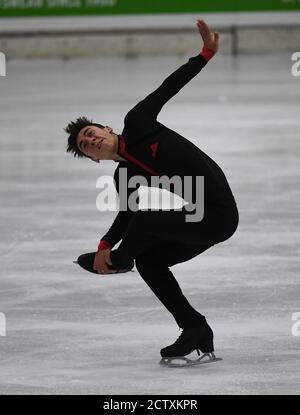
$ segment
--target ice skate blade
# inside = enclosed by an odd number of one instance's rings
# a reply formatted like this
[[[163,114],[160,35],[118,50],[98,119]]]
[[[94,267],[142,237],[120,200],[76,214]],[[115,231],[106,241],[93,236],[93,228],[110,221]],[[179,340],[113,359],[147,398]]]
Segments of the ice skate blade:
[[[162,366],[171,367],[186,367],[203,364],[211,363],[215,362],[220,361],[223,359],[221,358],[217,358],[214,354],[213,352],[209,353],[205,353],[199,358],[195,360],[190,359],[183,356],[173,357],[168,357],[162,358],[160,362],[159,362]],[[173,363],[173,360],[180,360],[184,362],[182,363]]]

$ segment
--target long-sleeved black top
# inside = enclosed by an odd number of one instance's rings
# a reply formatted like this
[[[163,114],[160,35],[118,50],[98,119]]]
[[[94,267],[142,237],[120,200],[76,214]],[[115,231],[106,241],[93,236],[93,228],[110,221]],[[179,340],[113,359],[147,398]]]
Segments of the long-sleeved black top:
[[[223,171],[212,159],[187,139],[157,121],[157,117],[164,104],[180,91],[182,87],[198,74],[208,61],[200,54],[192,57],[169,76],[164,81],[159,87],[131,109],[124,118],[124,128],[121,135],[118,135],[118,154],[128,161],[119,161],[114,174],[114,179],[117,192],[120,193],[120,167],[127,169],[127,183],[132,176],[139,175],[145,177],[150,185],[150,178],[154,175],[171,177],[175,175],[180,176],[204,176],[204,197],[205,209],[210,206],[223,205],[225,199],[228,206],[236,203]],[[122,239],[125,230],[133,214],[131,210],[124,211],[120,209],[109,231],[100,239],[107,241],[112,247]],[[128,189],[128,196],[137,189]]]

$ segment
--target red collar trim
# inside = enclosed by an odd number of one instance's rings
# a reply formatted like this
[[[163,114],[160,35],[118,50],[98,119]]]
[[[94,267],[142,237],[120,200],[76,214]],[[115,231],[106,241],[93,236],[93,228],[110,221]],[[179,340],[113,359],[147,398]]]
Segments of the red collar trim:
[[[126,150],[126,143],[124,137],[121,135],[119,135],[119,147],[118,151],[119,155],[120,155],[133,163],[137,165],[148,172],[153,175],[160,175],[159,173],[152,169],[142,162],[138,160],[129,153]]]

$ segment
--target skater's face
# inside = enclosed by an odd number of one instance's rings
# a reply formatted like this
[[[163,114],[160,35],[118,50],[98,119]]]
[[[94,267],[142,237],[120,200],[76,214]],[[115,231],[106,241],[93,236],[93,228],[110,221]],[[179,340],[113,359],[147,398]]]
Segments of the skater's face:
[[[81,152],[95,161],[104,160],[108,160],[112,159],[116,151],[117,141],[117,136],[113,132],[112,128],[107,126],[105,128],[101,128],[97,126],[89,125],[91,126],[84,127],[79,133],[76,141],[77,145]]]

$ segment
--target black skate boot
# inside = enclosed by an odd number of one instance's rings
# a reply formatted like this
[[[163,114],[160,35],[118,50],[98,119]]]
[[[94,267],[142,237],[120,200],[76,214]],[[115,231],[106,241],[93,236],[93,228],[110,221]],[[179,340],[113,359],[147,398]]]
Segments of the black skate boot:
[[[95,258],[96,252],[91,252],[93,253],[87,253],[83,254],[78,257],[77,261],[73,262],[79,265],[84,269],[92,273],[98,274],[98,272],[93,269],[94,260]],[[115,272],[112,274],[108,274],[111,275],[119,273],[124,273],[128,272],[132,270],[134,266],[134,261],[131,261],[131,263],[127,265],[129,266],[122,268],[124,269],[119,269]],[[107,264],[109,269],[114,269],[114,267]],[[102,274],[100,275],[106,275],[104,274],[106,273]]]
[[[171,367],[176,367],[189,366],[193,364],[205,363],[218,360],[222,360],[216,358],[214,354],[213,337],[213,331],[206,321],[198,327],[184,328],[181,334],[174,344],[161,349],[160,353],[162,357],[161,364]],[[184,357],[194,351],[195,349],[200,357],[200,351],[204,354],[195,361]],[[172,363],[177,360],[181,360],[185,364],[180,364]],[[203,358],[208,358],[208,360],[203,360]]]

